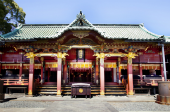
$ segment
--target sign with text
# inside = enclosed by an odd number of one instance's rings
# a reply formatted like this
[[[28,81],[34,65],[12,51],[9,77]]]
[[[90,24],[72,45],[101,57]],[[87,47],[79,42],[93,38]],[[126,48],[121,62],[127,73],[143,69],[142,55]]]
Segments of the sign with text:
[[[77,49],[77,54],[76,58],[77,56],[77,61],[80,60],[85,60],[85,50],[83,49]]]

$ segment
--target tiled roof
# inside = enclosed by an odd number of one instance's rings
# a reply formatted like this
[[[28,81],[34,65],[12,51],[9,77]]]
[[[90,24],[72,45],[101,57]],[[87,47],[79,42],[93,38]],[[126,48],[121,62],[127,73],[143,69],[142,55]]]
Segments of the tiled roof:
[[[165,36],[165,42],[170,43],[170,36]]]
[[[46,38],[57,38],[61,36],[65,31],[72,30],[92,30],[98,32],[101,36],[105,38],[116,39],[120,39],[137,40],[142,41],[155,40],[159,40],[161,36],[159,35],[154,34],[150,32],[145,28],[143,24],[97,24],[91,24],[85,17],[81,18],[83,21],[85,25],[83,26],[79,26],[75,25],[80,21],[80,18],[77,17],[72,23],[68,25],[64,24],[65,25],[57,24],[52,25],[42,24],[38,25],[34,24],[30,25],[25,24],[21,24],[13,31],[9,33],[0,36],[3,38],[0,38],[2,40],[25,40],[29,39]]]

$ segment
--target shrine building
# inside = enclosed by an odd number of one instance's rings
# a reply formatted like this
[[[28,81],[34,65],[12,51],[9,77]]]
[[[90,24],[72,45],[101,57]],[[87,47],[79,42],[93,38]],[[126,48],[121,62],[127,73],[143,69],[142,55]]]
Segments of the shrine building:
[[[151,92],[148,94],[156,94],[158,87],[158,81],[170,81],[170,62],[170,37],[162,35],[158,35],[151,32],[146,29],[143,24],[92,24],[86,19],[84,14],[80,11],[75,20],[69,24],[19,24],[15,30],[6,34],[0,35],[0,80],[4,80],[4,89],[6,93],[11,92],[23,92],[22,88],[26,88],[25,93],[29,95],[44,94],[44,95],[51,94],[59,96],[62,95],[71,95],[71,85],[74,83],[88,83],[91,87],[91,95],[135,95],[134,88],[151,88]]]

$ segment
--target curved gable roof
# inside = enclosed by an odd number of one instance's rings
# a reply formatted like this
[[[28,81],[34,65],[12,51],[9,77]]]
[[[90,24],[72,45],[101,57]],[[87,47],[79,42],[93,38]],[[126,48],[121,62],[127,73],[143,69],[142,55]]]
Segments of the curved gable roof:
[[[13,31],[9,33],[0,36],[2,37],[1,40],[23,40],[32,39],[45,38],[43,39],[50,38],[57,38],[61,36],[65,31],[72,30],[93,30],[99,33],[102,37],[112,39],[126,39],[135,41],[137,40],[142,41],[146,41],[150,40],[151,41],[160,40],[160,38],[161,36],[148,31],[144,26],[143,24],[92,24],[84,17],[86,16],[82,14],[78,14],[77,17],[72,23],[68,24],[19,24],[19,26]],[[83,25],[79,24],[82,23]]]

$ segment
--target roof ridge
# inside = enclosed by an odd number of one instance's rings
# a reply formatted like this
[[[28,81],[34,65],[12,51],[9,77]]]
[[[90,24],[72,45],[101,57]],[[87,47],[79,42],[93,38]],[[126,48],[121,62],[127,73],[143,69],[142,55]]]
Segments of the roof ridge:
[[[145,28],[144,25],[145,24],[140,24],[139,27],[147,33],[151,35],[159,38],[161,35],[156,35],[158,34],[153,33]]]
[[[3,35],[0,35],[1,37],[5,38],[5,36],[7,36],[16,32],[20,29],[22,29],[20,28],[24,25],[21,23],[19,23],[17,27],[17,28],[14,29],[14,31],[8,33]]]

